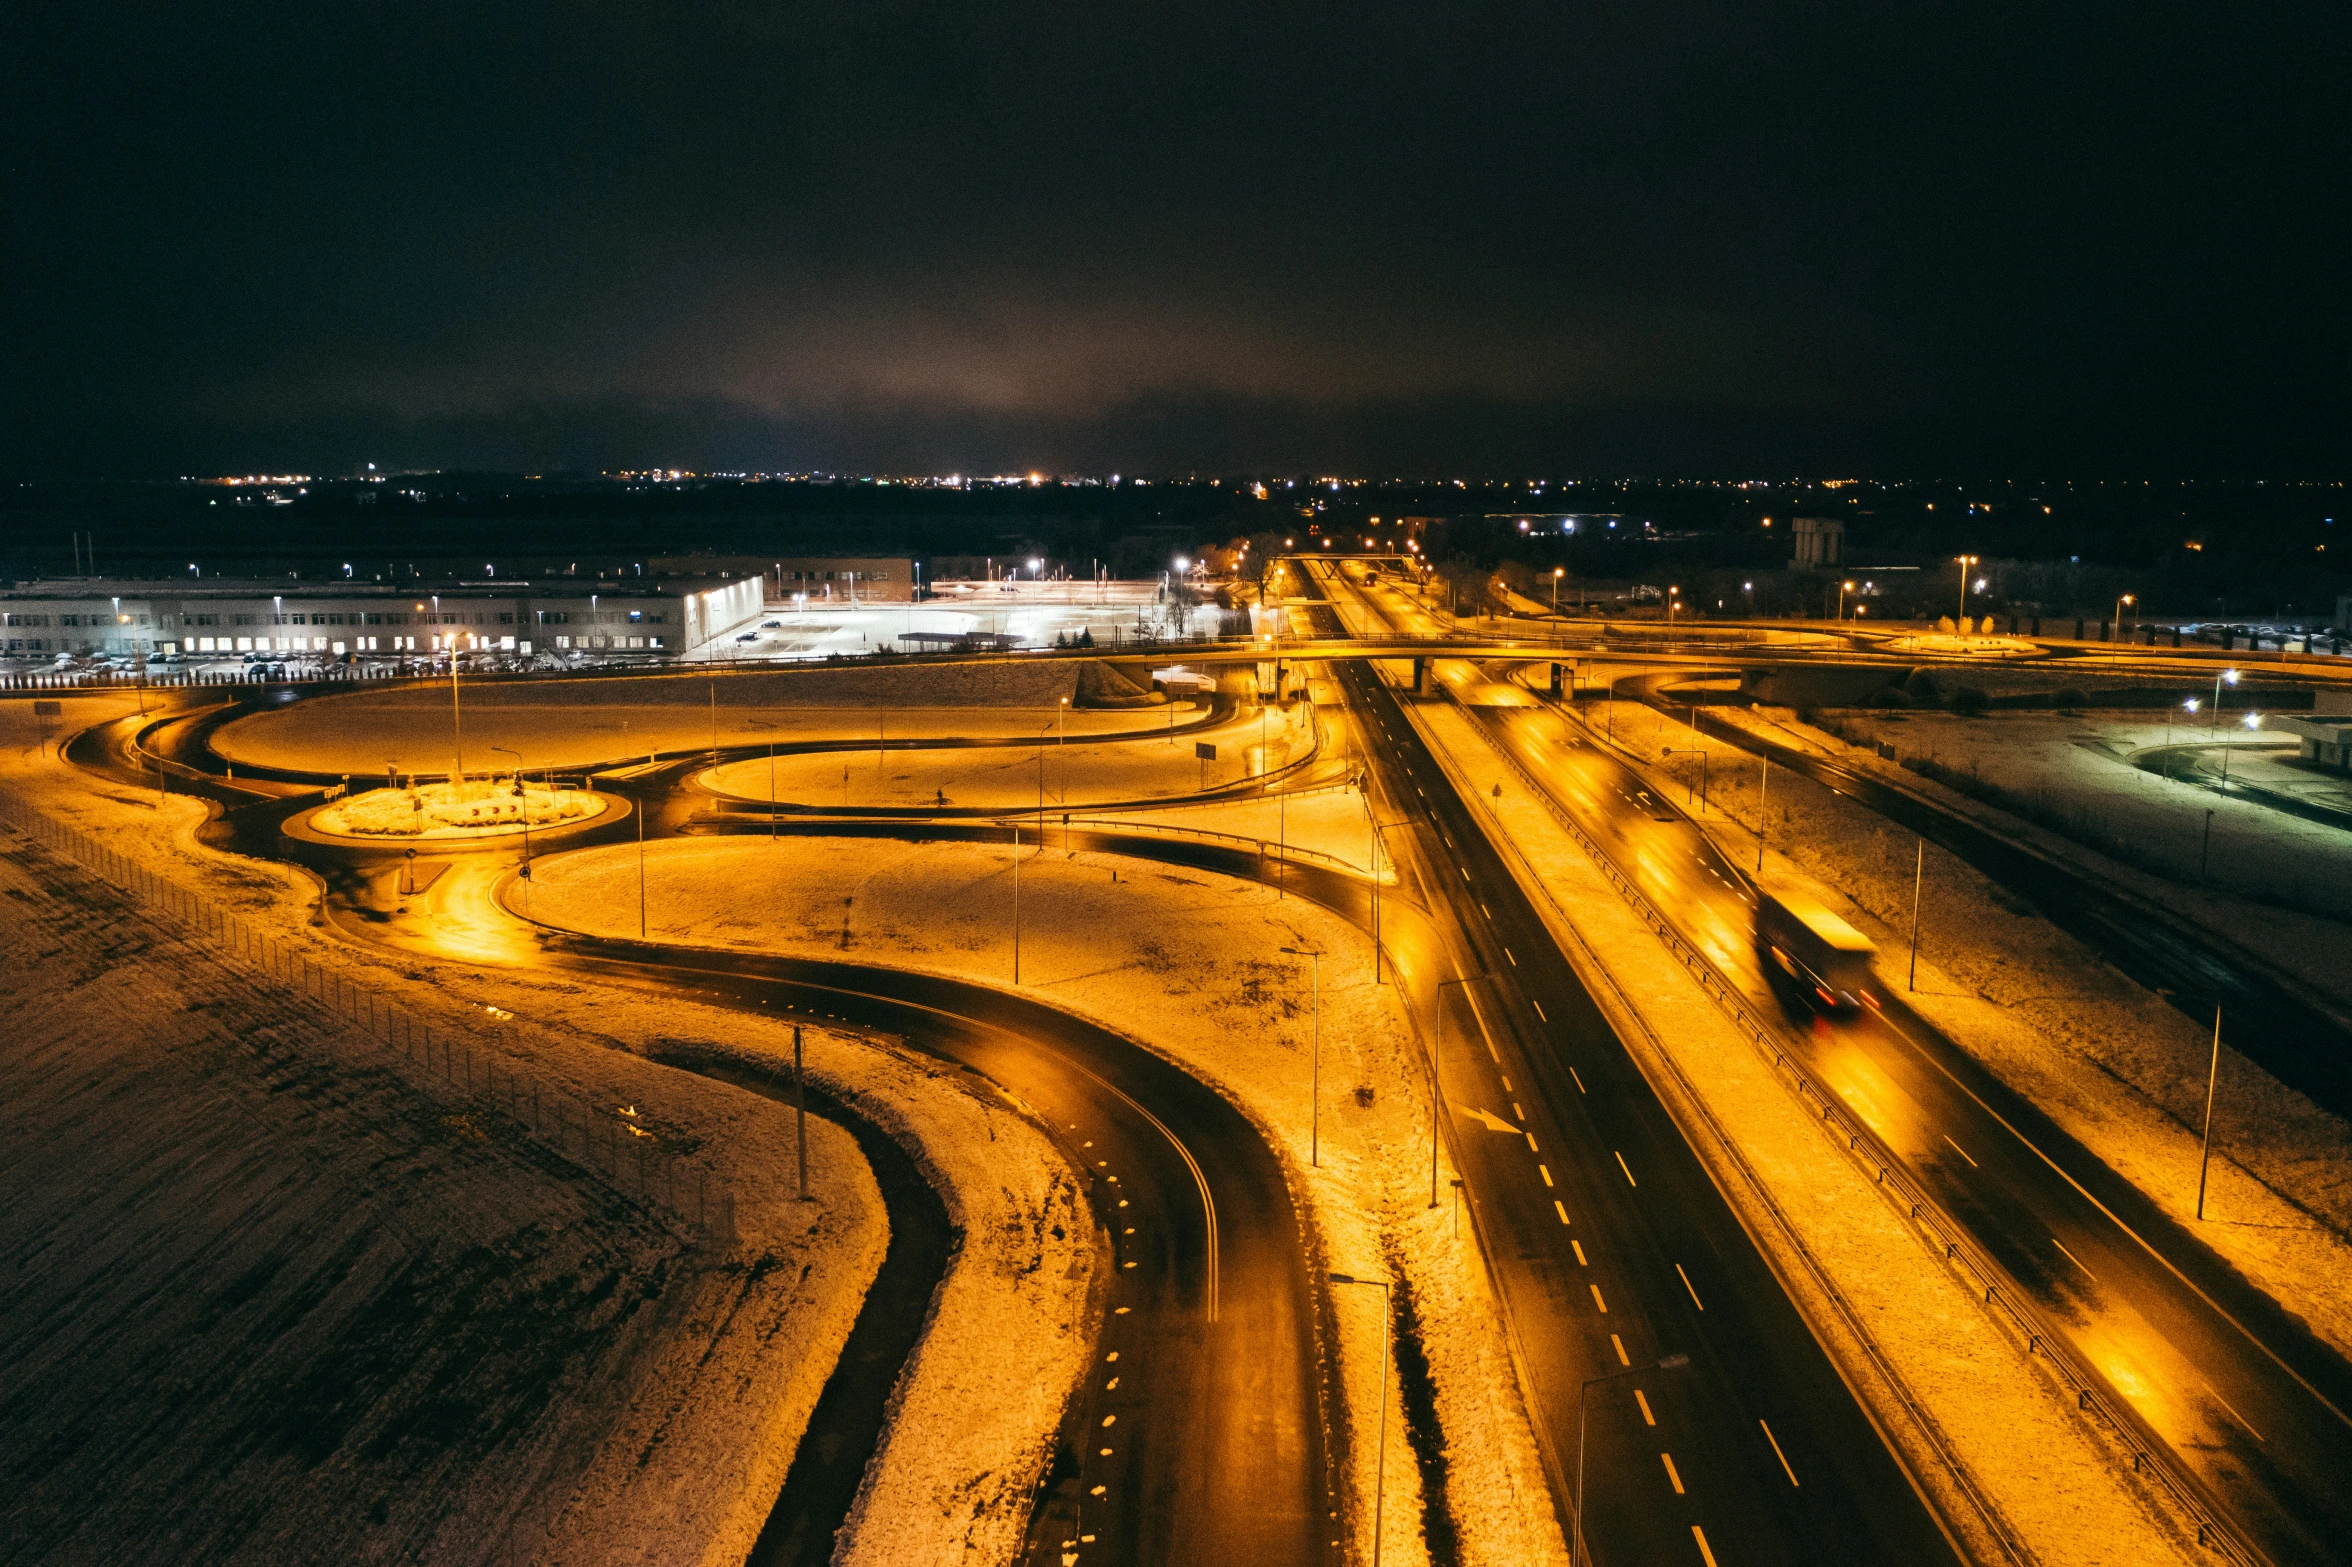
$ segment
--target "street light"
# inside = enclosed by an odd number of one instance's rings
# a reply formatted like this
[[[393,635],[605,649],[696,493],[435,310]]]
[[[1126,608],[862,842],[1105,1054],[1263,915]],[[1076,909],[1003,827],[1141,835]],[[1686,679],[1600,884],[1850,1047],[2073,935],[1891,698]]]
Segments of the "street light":
[[[1707,753],[1703,747],[1683,748],[1670,748],[1662,748],[1661,754],[1662,758],[1677,754],[1694,754],[1700,756],[1701,766],[1701,777],[1698,789],[1698,800],[1704,815],[1706,795]],[[1688,798],[1686,790],[1686,804]]]
[[[1473,982],[1492,977],[1482,973],[1441,981],[1433,991],[1431,1047],[1432,1129],[1432,1154],[1430,1210],[1438,1207],[1440,1137],[1443,1105],[1440,1089],[1440,1048],[1442,1037],[1442,995],[1445,988],[1452,986],[1466,987]]]
[[[521,877],[525,884],[526,913],[529,905],[529,889],[531,856],[527,799],[523,785],[522,759],[518,750],[493,744],[490,748],[494,753],[508,754],[515,759],[515,795],[521,803],[520,808],[524,842],[524,854]]]
[[[1579,1433],[1575,1495],[1572,1518],[1575,1536],[1572,1546],[1572,1557],[1590,1563],[1589,1548],[1585,1538],[1583,1505],[1587,1414],[1589,1390],[1595,1385],[1636,1375],[1648,1370],[1673,1370],[1688,1367],[1688,1354],[1677,1353],[1664,1356],[1651,1366],[1631,1367],[1586,1380],[1581,1384],[1579,1406]]]
[[[1376,1446],[1376,1481],[1372,1563],[1377,1567],[1380,1560],[1384,1489],[1385,1445],[1385,1410],[1388,1381],[1390,1305],[1391,1283],[1385,1279],[1359,1278],[1333,1271],[1328,1277],[1335,1284],[1381,1288],[1383,1295],[1382,1320],[1383,1335],[1381,1353],[1379,1358],[1380,1386],[1378,1425],[1379,1434]]]
[[[1319,949],[1306,949],[1284,946],[1279,950],[1287,955],[1308,955],[1312,962],[1311,985],[1313,1032],[1311,1079],[1311,1119],[1310,1166],[1319,1167],[1319,1059],[1320,1041],[1319,1018],[1319,960],[1322,953]]]
[[[1965,617],[1966,598],[1969,589],[1968,568],[1978,562],[1979,557],[1964,554],[1956,557],[1959,567],[1959,606],[1956,614]]]
[[[2114,617],[2115,640],[2123,640],[2123,609],[2136,603],[2135,595],[2127,593],[2119,596]]]
[[[768,775],[770,786],[770,815],[772,844],[777,841],[777,801],[774,765],[775,759],[773,733],[781,726],[747,715],[747,722],[754,728],[768,732]]]
[[[1845,619],[1845,601],[1846,595],[1854,590],[1855,585],[1850,579],[1840,583],[1837,619],[1841,622]]]
[[[1552,607],[1556,617],[1559,612],[1559,590],[1564,571],[1563,567],[1555,567],[1553,575],[1553,602]]]

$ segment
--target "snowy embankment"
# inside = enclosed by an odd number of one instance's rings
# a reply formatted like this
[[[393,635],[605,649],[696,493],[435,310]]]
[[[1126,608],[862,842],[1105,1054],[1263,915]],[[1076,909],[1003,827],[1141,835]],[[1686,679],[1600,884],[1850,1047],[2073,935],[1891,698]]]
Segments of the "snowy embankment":
[[[1058,811],[1090,809],[1094,802],[1149,800],[1232,786],[1305,756],[1312,742],[1303,703],[1288,713],[1269,707],[1262,725],[1256,710],[1209,729],[1088,745],[1083,731],[1059,739],[1066,722],[1053,714],[1027,724],[1016,745],[938,749],[892,748],[748,758],[702,772],[698,782],[718,793],[754,801],[818,806],[914,808],[943,803],[951,807]],[[1159,710],[1175,725],[1197,721],[1203,709],[1182,701]],[[1213,761],[1196,756],[1202,743],[1216,749]]]
[[[16,1480],[0,1513],[12,1560],[694,1561],[747,1548],[880,1258],[885,1233],[879,1197],[851,1139],[828,1124],[815,1128],[810,1156],[831,1197],[814,1216],[763,1199],[753,1172],[788,1155],[789,1115],[743,1096],[672,1092],[643,1061],[592,1050],[568,1082],[601,1100],[660,1107],[664,1126],[713,1145],[705,1165],[738,1194],[739,1245],[730,1252],[688,1247],[616,1190],[554,1160],[512,1122],[426,1083],[367,1030],[299,1001],[60,856],[0,833],[0,887],[24,917],[0,925],[0,1005],[11,1019],[0,1068],[14,1116],[42,1134],[10,1140],[0,1241],[21,1266],[0,1319],[0,1452]],[[121,832],[122,805],[98,797],[81,822],[136,855],[153,819]],[[224,879],[208,890],[265,914],[266,891]]]
[[[2075,1413],[2071,1397],[1994,1320],[1801,1101],[1602,876],[1587,855],[1457,709],[1430,705],[1412,709],[1513,864],[1520,881],[1759,1245],[1767,1252],[1812,1329],[1977,1560],[2007,1560],[1999,1536],[2021,1541],[2027,1559],[2047,1564],[2186,1563],[2202,1559],[2175,1519],[2105,1438]]]
[[[440,1038],[470,1038],[476,1054],[590,1104],[629,1105],[658,1116],[715,1189],[733,1194],[739,1242],[731,1251],[690,1253],[638,1276],[634,1333],[601,1365],[581,1367],[576,1398],[548,1399],[548,1370],[516,1366],[503,1384],[485,1370],[478,1405],[527,1392],[471,1467],[419,1488],[400,1454],[366,1447],[321,1469],[333,1493],[291,1487],[277,1470],[207,1470],[201,1483],[154,1488],[182,1513],[213,1498],[271,1537],[270,1559],[371,1559],[390,1527],[409,1537],[442,1516],[491,1521],[413,1552],[440,1560],[683,1563],[742,1558],[765,1518],[880,1257],[884,1226],[869,1174],[849,1135],[812,1117],[809,1146],[817,1216],[791,1199],[792,1116],[770,1101],[644,1059],[650,1040],[686,1030],[788,1053],[789,1033],[730,1012],[577,981],[557,971],[485,967],[341,944],[316,927],[316,885],[290,867],[220,855],[194,842],[200,802],[122,790],[57,762],[25,704],[0,704],[0,789],[404,1009]],[[149,1279],[178,1253],[143,1242],[118,1272],[141,1305],[127,1327],[98,1292],[65,1293],[65,1310],[138,1366],[163,1353],[182,1385],[183,1457],[217,1458],[204,1421],[244,1442],[283,1416],[282,1383],[245,1375],[252,1351],[188,1334],[156,1301],[202,1301],[202,1267],[228,1266],[275,1226],[327,1241],[349,1230],[342,1257],[380,1255],[413,1284],[488,1247],[496,1268],[528,1280],[537,1257],[592,1243],[577,1219],[532,1218],[562,1208],[602,1214],[608,1189],[533,1147],[501,1152],[497,1120],[468,1120],[437,1078],[297,1007],[289,1018],[267,1004],[284,993],[233,967],[226,1002],[211,1005],[208,949],[199,949],[113,1016],[64,1028],[66,1041],[126,1041],[134,1088],[177,1081],[150,1052],[192,1025],[286,1045],[328,1099],[282,1131],[268,1109],[238,1112],[239,1083],[218,1064],[146,1115],[101,1123],[111,1141],[74,1147],[66,1166],[83,1193],[63,1214],[21,1204],[10,1219],[63,1225],[74,1251],[108,1256],[110,1211],[141,1236],[170,1232],[199,1247],[197,1270]],[[561,1290],[580,1265],[562,1263],[519,1327],[495,1314],[500,1293],[454,1284],[425,1320],[455,1347],[586,1331]],[[151,1520],[131,1506],[99,1507],[149,1449],[90,1447],[62,1478],[92,1527],[136,1542]],[[148,1152],[189,1148],[176,1116],[233,1142],[243,1189],[147,1179]],[[357,1428],[399,1416],[408,1365],[429,1366],[436,1348],[386,1345],[380,1377],[336,1394]],[[61,959],[52,920],[9,926],[40,946],[11,969],[56,992]],[[61,733],[138,713],[133,697],[69,697]],[[108,964],[154,929],[152,909],[135,903],[106,923]],[[902,1101],[924,1116],[933,1087],[913,1073]],[[159,1227],[138,1203],[196,1202]],[[320,1297],[340,1312],[360,1277]],[[490,1022],[491,1005],[529,1026],[510,1032]],[[383,1177],[397,1167],[418,1172],[394,1188]],[[375,1109],[390,1073],[393,1111]],[[334,1366],[378,1364],[337,1351]],[[39,1041],[29,1022],[9,1039]]]
[[[1411,1433],[1401,1389],[1392,1382],[1383,1560],[1425,1561],[1424,1509],[1437,1509],[1460,1534],[1461,1561],[1499,1564],[1564,1560],[1565,1554],[1474,1238],[1447,1209],[1427,1209],[1428,1131],[1419,1054],[1389,986],[1373,986],[1365,937],[1327,910],[1256,884],[1112,856],[1026,848],[1022,851],[1023,989],[1158,1050],[1228,1095],[1261,1128],[1284,1161],[1330,1267],[1367,1276],[1400,1276],[1410,1290],[1435,1385],[1439,1433]],[[1000,846],[795,838],[780,845],[742,838],[650,844],[645,869],[651,934],[658,940],[838,958],[847,908],[848,956],[1002,986],[1010,983],[1011,849]],[[636,935],[637,857],[633,847],[576,851],[540,862],[532,895],[537,918],[595,934]],[[1369,1542],[1381,1334],[1377,1314],[1353,1298],[1334,1302],[1338,1387],[1344,1391],[1348,1487],[1359,1542]],[[1322,950],[1320,1165],[1310,1161],[1310,1084],[1316,1011],[1307,961],[1282,954],[1282,946]],[[1437,1471],[1406,1462],[1414,1436],[1435,1436],[1445,1455]],[[927,1438],[902,1422],[884,1455],[887,1463]],[[1422,1485],[1442,1476],[1442,1500]]]
[[[1105,712],[1075,706],[1083,660],[700,672],[686,668],[658,674],[503,681],[461,679],[454,705],[448,680],[324,696],[234,719],[213,734],[212,748],[233,764],[360,779],[384,776],[386,769],[437,775],[451,771],[461,747],[471,773],[506,767],[512,760],[490,748],[501,745],[519,751],[526,771],[614,762],[659,752],[872,735],[883,722],[889,736],[1028,736],[1072,698],[1066,725],[1070,734],[1122,732],[1167,723],[1159,709]]]
[[[2339,1352],[2352,1355],[2352,1127],[2230,1048],[2226,1017],[2214,1129],[2208,1223],[2195,1220],[2200,1135],[2211,1048],[2210,1026],[2135,983],[1967,864],[1929,847],[1921,903],[1919,989],[1906,997],[1919,1012],[2117,1173],[2128,1179]],[[1908,951],[1918,841],[1855,801],[1776,768],[1771,782],[1769,835],[1776,865],[1829,891],[1823,898],[1891,953]],[[1719,742],[1708,742],[1725,758],[1709,781],[1719,837],[1753,843],[1758,778],[1754,762]],[[1849,765],[1868,765],[1859,752],[1777,710],[1737,720],[1769,727],[1774,738],[1833,751]],[[1678,745],[1694,744],[1688,730],[1621,703],[1618,734],[1653,752],[1669,726]],[[1905,773],[1899,781],[1983,817],[1995,813]],[[2053,836],[2013,821],[2020,836],[2049,848]]]

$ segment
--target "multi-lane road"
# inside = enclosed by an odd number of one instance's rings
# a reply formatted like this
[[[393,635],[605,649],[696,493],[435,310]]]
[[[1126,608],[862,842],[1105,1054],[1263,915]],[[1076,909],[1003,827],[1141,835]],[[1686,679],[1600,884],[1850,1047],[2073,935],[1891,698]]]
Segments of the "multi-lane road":
[[[2150,1202],[1913,1012],[1886,986],[1879,1006],[1827,1027],[1787,1027],[1782,1044],[1879,1139],[1882,1155],[1910,1171],[2038,1308],[2153,1447],[2167,1451],[2213,1512],[2256,1549],[2278,1561],[2339,1561],[2351,1536],[2352,1382],[2342,1361]],[[1764,1015],[1778,1010],[1751,943],[1755,885],[1696,824],[1655,794],[1599,736],[1465,662],[1441,670],[1448,693],[1511,759]]]

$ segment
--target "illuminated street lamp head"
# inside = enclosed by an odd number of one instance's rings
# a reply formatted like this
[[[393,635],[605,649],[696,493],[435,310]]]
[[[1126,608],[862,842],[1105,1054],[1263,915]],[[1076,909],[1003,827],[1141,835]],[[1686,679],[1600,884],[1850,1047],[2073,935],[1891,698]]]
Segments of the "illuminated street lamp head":
[[[1556,566],[1554,572],[1555,579],[1564,576],[1564,568]]]
[[[2261,716],[2259,712],[2249,711],[2242,721],[2245,727],[2250,730],[2260,729],[2261,723]]]
[[[2185,710],[2191,713],[2199,711],[2201,705],[2199,699],[2193,697],[2185,700],[2183,705]]]
[[[1188,569],[1189,561],[1187,557],[1178,556],[1174,558],[1174,568],[1181,572]]]
[[[2121,596],[2120,602],[2125,605],[2130,605],[2136,602],[2135,596],[2127,593]]]
[[[2239,672],[2233,668],[2224,672],[2222,678],[2231,685],[2237,684],[2239,679]]]

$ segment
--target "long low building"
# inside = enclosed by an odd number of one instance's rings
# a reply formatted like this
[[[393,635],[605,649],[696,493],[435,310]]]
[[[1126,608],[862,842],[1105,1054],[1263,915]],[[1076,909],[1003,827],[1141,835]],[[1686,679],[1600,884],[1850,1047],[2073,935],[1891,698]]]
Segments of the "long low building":
[[[61,655],[230,656],[259,652],[331,657],[349,654],[428,654],[444,651],[627,651],[689,655],[757,620],[763,607],[760,580],[665,579],[619,584],[468,582],[431,585],[329,582],[47,580],[15,583],[0,590],[0,656],[33,660]]]

